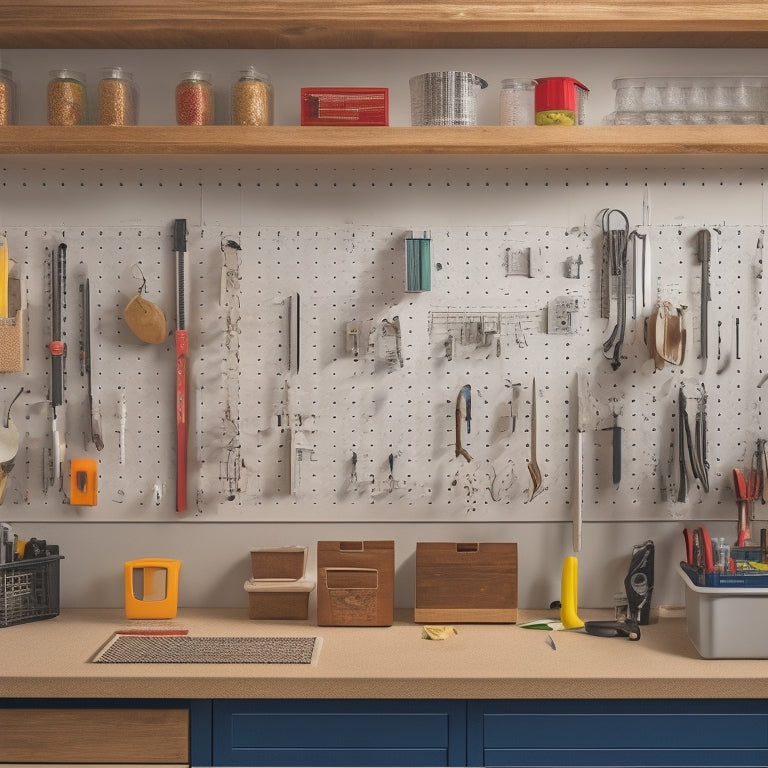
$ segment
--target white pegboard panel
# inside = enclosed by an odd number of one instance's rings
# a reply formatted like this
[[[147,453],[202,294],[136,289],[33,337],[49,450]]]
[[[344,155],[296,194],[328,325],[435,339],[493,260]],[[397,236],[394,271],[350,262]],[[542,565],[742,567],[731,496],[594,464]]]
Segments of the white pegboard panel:
[[[741,390],[755,391],[761,364],[756,297],[745,298],[761,265],[760,228],[720,228],[715,233],[710,323],[741,321],[742,358],[736,362],[732,339],[714,345],[706,371],[695,356],[699,329],[693,321],[685,365],[656,371],[645,347],[643,313],[630,323],[621,367],[614,372],[601,352],[608,325],[599,315],[599,231],[593,225],[586,230],[525,227],[432,229],[433,283],[431,293],[404,294],[403,254],[406,231],[380,228],[286,230],[262,228],[242,231],[241,291],[258,284],[255,303],[241,295],[240,398],[256,407],[241,411],[242,492],[230,503],[279,520],[557,520],[569,518],[572,375],[578,370],[586,379],[592,407],[586,423],[584,490],[588,519],[657,519],[728,516],[732,505],[729,469],[748,460],[760,423],[756,396],[745,399]],[[701,382],[709,392],[711,486],[708,494],[694,487],[685,503],[675,503],[676,392],[683,382],[692,401]],[[658,295],[696,309],[700,289],[694,244],[699,227],[644,228],[652,245]],[[454,454],[456,397],[465,383],[473,386],[472,433],[462,439],[474,458],[469,464]],[[562,296],[579,299],[578,332],[560,335],[546,333],[546,305]],[[529,503],[527,463],[531,437],[531,395],[536,377],[538,458],[544,477],[543,491]],[[289,301],[301,296],[301,368],[293,373],[288,361]],[[611,466],[611,431],[615,411],[624,430],[622,483],[616,490],[606,468]],[[345,325],[353,320],[372,332],[372,348],[362,345],[358,357],[346,352]],[[531,277],[506,274],[508,249],[531,249]],[[399,365],[385,331],[396,316],[401,328],[403,365]],[[291,440],[301,439],[300,482],[293,486],[290,471]],[[515,431],[511,431],[512,384],[521,384]],[[495,330],[488,338],[474,336],[478,321]],[[579,278],[570,277],[569,260],[581,261]],[[451,359],[445,357],[448,336],[454,336]],[[219,515],[238,514],[220,507]]]
[[[184,519],[257,520],[563,520],[570,516],[573,373],[583,375],[590,400],[583,472],[586,520],[728,517],[732,506],[730,468],[748,463],[762,420],[757,386],[763,372],[760,227],[713,228],[711,351],[706,371],[695,355],[700,327],[693,321],[685,365],[656,371],[644,345],[642,315],[629,325],[621,368],[614,372],[601,352],[608,322],[599,316],[600,229],[594,224],[582,230],[530,226],[432,229],[433,284],[430,293],[404,293],[404,239],[409,231],[375,227],[320,229],[248,228],[234,234],[190,228],[191,444],[192,505]],[[149,346],[137,340],[122,320],[122,310],[146,277],[145,297],[163,307],[174,328],[173,258],[170,231],[130,227],[74,230],[8,230],[24,276],[28,321],[26,371],[3,376],[5,398],[25,386],[13,416],[22,427],[23,443],[5,502],[21,519],[173,520],[174,358],[172,342]],[[61,492],[42,483],[50,437],[47,261],[59,242],[66,242],[69,265],[65,330],[68,354],[64,417],[68,458],[87,455],[100,461],[100,503],[94,508],[68,507]],[[676,391],[682,381],[692,398],[702,382],[709,393],[711,488],[707,494],[694,487],[685,503],[675,503]],[[689,306],[695,319],[700,288],[694,242],[699,227],[644,227],[651,242],[657,296]],[[88,412],[77,357],[80,316],[77,285],[87,273],[91,286],[93,380],[106,444],[100,453],[85,440]],[[472,431],[461,438],[473,461],[455,456],[455,401],[463,385],[472,385]],[[562,296],[579,299],[574,333],[547,334],[547,304]],[[536,378],[538,459],[543,475],[542,493],[528,500],[532,391]],[[616,411],[624,430],[622,482],[617,491],[609,478],[612,416]],[[290,305],[300,295],[300,368],[289,359]],[[347,351],[346,326],[351,320],[361,323],[366,332],[357,357]],[[529,274],[509,274],[510,252],[530,251]],[[401,325],[401,367],[392,335],[394,318]],[[119,403],[124,397],[127,423],[121,439]],[[298,473],[291,474],[291,452],[301,448]],[[570,277],[569,261],[580,261],[579,277]],[[739,318],[739,356],[735,347],[735,317]]]
[[[192,164],[125,166],[119,158],[87,164],[24,161],[30,168],[8,167],[0,195],[3,223],[21,267],[28,306],[27,363],[23,374],[4,374],[0,380],[3,403],[25,385],[13,417],[24,422],[22,449],[5,502],[15,519],[158,521],[179,519],[173,508],[174,466],[173,343],[145,346],[126,328],[121,312],[141,283],[135,264],[147,278],[147,298],[162,306],[173,329],[175,295],[171,230],[173,215],[186,215],[190,223],[190,332],[193,341],[190,470],[196,482],[186,520],[373,521],[538,521],[570,519],[573,372],[580,371],[593,405],[585,438],[584,495],[586,520],[732,518],[731,468],[748,462],[763,421],[760,381],[765,368],[762,279],[762,170],[549,166],[529,159],[519,166],[474,162],[448,165],[420,158],[373,161],[313,158],[308,164],[271,160],[252,165],[227,165],[208,158]],[[621,369],[612,372],[600,349],[609,329],[599,313],[600,245],[598,211],[609,202],[626,210],[632,226],[650,237],[657,295],[691,307],[690,349],[684,366],[655,371],[644,346],[642,317],[629,326]],[[43,451],[49,443],[49,326],[46,252],[63,240],[69,245],[67,337],[70,344],[66,416],[68,455],[100,459],[100,505],[94,508],[68,508],[54,489],[42,490]],[[675,397],[681,381],[692,398],[703,381],[709,394],[711,489],[707,495],[694,488],[685,504],[674,503]],[[101,405],[106,447],[99,453],[85,443],[85,387],[75,359],[79,325],[77,275],[87,268],[91,284],[95,393]],[[703,372],[697,360],[699,275],[694,236],[704,224],[714,231],[709,364]],[[404,237],[410,230],[431,230],[433,290],[418,295],[404,291]],[[578,333],[546,334],[547,305],[562,296],[578,300]],[[472,385],[473,419],[465,444],[474,461],[455,456],[455,402],[463,385]],[[545,485],[537,498],[527,502],[533,377],[538,405],[537,449]],[[610,477],[612,411],[619,410],[624,431],[623,476],[617,492]],[[298,374],[288,368],[290,300],[300,294],[301,364]],[[365,342],[356,358],[347,351],[346,325],[352,320],[365,325]],[[126,395],[125,463],[120,462],[118,402]],[[510,256],[530,251],[529,277],[510,270]],[[403,365],[393,361],[392,322],[400,321]],[[482,321],[498,329],[480,344],[467,329]],[[302,457],[291,479],[291,436]],[[513,384],[519,384],[515,430],[511,431]],[[735,317],[740,319],[740,360],[735,360]],[[454,336],[453,359],[446,359],[447,336]],[[731,365],[716,373],[727,354]],[[568,276],[579,261],[578,278]]]

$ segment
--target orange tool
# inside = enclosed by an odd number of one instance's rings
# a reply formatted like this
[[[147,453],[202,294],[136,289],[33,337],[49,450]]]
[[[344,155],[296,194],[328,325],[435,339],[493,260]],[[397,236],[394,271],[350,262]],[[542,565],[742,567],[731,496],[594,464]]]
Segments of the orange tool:
[[[77,506],[96,506],[98,499],[98,461],[90,458],[73,458],[71,462],[70,477],[70,504]]]
[[[176,253],[177,313],[177,329],[175,333],[176,368],[176,399],[177,447],[177,475],[176,512],[186,511],[187,469],[187,438],[188,410],[187,391],[188,369],[188,337],[186,327],[185,292],[185,262],[187,242],[186,219],[176,219],[174,229],[174,249]]]

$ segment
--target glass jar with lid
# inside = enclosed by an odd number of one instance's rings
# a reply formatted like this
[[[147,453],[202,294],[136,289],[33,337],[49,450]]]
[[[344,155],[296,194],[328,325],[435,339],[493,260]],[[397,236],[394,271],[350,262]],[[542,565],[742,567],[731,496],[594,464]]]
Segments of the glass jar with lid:
[[[202,126],[214,124],[214,91],[210,75],[200,71],[191,71],[183,74],[175,89],[176,120],[178,125]]]
[[[69,69],[51,70],[47,90],[47,113],[49,125],[62,126],[80,125],[87,123],[87,106],[85,76],[81,73]]]
[[[535,103],[534,99],[536,82],[531,79],[510,78],[501,80],[500,105],[500,126],[522,126],[535,124]]]
[[[231,91],[231,119],[233,125],[265,126],[273,124],[273,90],[269,76],[258,72],[254,67],[250,67],[246,70],[240,71]]]
[[[11,125],[15,124],[17,119],[16,108],[16,87],[11,70],[0,68],[0,125]]]
[[[137,125],[137,93],[132,74],[121,67],[109,67],[101,69],[101,78],[98,85],[98,124],[111,126],[130,125]]]

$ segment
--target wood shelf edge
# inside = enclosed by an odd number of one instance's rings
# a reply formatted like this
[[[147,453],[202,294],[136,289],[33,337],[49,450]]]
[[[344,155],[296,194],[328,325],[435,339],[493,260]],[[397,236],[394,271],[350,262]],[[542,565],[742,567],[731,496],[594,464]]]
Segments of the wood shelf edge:
[[[160,155],[305,154],[338,155],[370,154],[547,155],[763,154],[768,152],[768,126],[698,126],[689,126],[479,127],[318,127],[282,126],[258,127],[221,126],[193,127],[162,126],[109,127],[93,126],[64,127],[38,126],[9,126],[0,128],[0,155],[52,154],[99,155]]]

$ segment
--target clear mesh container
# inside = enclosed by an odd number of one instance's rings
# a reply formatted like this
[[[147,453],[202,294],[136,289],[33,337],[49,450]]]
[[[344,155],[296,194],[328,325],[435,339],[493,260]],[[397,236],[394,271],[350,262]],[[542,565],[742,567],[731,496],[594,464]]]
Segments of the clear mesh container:
[[[411,109],[412,126],[477,126],[477,98],[480,90],[486,88],[488,83],[477,75],[468,72],[453,71],[423,73],[410,79]]]
[[[615,92],[615,111],[605,119],[607,123],[629,125],[656,124],[758,124],[768,122],[768,77],[758,76],[691,76],[680,77],[619,78],[613,81]]]
[[[501,80],[500,105],[500,115],[499,124],[503,126],[526,126],[534,125],[535,111],[535,91],[536,81],[531,79],[510,78]]]

